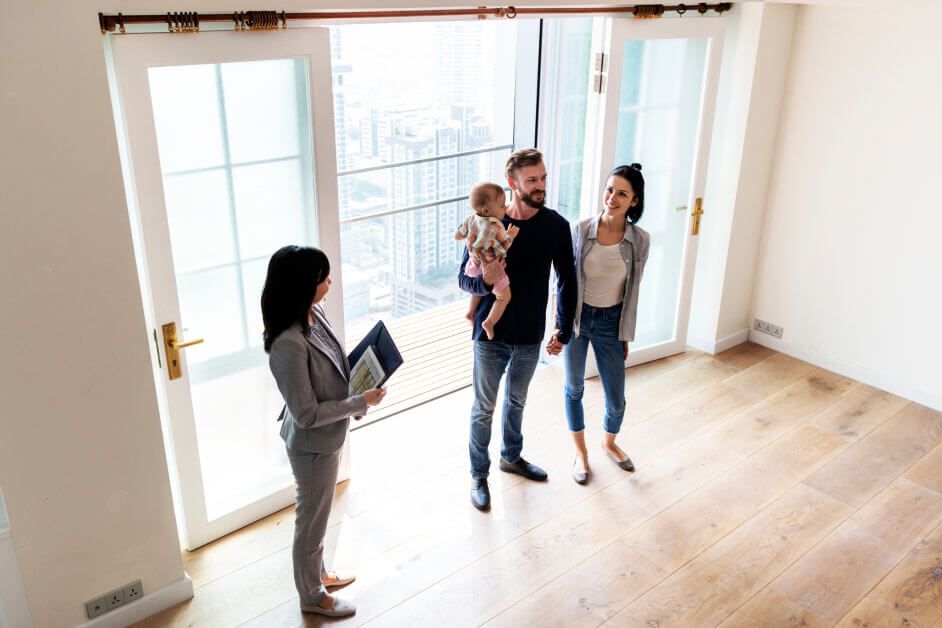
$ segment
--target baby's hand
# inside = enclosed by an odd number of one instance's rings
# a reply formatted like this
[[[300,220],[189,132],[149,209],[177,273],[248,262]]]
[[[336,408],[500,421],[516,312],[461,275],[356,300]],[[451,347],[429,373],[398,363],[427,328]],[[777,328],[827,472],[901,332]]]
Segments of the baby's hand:
[[[506,228],[506,232],[511,238],[515,238],[519,231],[519,226],[515,225],[510,225],[510,226]]]

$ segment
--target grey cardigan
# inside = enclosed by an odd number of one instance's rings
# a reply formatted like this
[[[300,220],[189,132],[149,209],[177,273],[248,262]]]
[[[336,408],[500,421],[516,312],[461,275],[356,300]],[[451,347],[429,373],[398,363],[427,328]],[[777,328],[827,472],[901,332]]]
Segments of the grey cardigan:
[[[650,236],[645,230],[628,222],[619,249],[622,257],[626,264],[627,276],[619,326],[619,341],[634,341],[637,315],[639,288],[645,264],[648,258],[650,241]],[[594,216],[573,224],[571,228],[577,280],[577,303],[573,328],[573,333],[578,334],[586,282],[583,265],[583,261],[587,253],[597,242],[599,216]]]
[[[367,410],[365,398],[361,395],[349,397],[349,365],[343,351],[343,346],[328,323],[322,308],[318,305],[313,308],[313,315],[318,324],[322,325],[341,348],[342,365],[330,357],[331,353],[318,338],[307,335],[302,325],[297,324],[282,332],[273,342],[269,357],[269,366],[286,404],[279,417],[282,422],[280,434],[291,450],[318,453],[332,453],[342,448],[349,425],[349,417],[365,415]]]

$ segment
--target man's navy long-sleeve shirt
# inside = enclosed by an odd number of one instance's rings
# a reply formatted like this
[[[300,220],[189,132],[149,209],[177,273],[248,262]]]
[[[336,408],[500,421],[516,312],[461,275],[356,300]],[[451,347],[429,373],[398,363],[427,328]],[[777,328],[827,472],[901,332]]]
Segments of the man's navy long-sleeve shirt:
[[[550,270],[551,266],[555,269],[557,280],[556,324],[559,329],[558,340],[565,344],[571,336],[576,300],[576,283],[570,227],[568,221],[553,210],[543,207],[532,217],[526,220],[517,220],[504,216],[504,226],[515,225],[520,229],[506,256],[506,272],[510,281],[511,299],[503,315],[495,327],[494,340],[512,344],[533,344],[542,342],[545,331],[545,313],[549,290]],[[463,272],[469,256],[466,248],[458,274],[459,287],[466,292],[483,297],[475,313],[473,328],[473,339],[487,341],[487,336],[481,326],[488,314],[495,299],[481,276],[468,278]]]

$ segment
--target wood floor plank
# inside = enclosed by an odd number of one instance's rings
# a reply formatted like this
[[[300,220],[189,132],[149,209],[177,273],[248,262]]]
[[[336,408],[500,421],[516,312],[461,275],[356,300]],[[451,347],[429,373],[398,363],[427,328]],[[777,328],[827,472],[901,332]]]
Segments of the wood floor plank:
[[[777,353],[773,350],[753,342],[747,341],[715,355],[714,359],[727,364],[739,370],[747,368]]]
[[[633,536],[639,553],[671,573],[678,569],[800,482],[805,476],[846,445],[844,441],[808,425],[803,425],[670,507],[642,526]]]
[[[710,385],[718,382],[736,373],[734,368],[716,360],[709,356],[702,356],[683,364],[663,375],[635,389],[630,376],[627,381],[630,408],[625,417],[626,426],[639,422],[695,394]]]
[[[721,623],[717,628],[829,628],[831,624],[814,615],[772,590],[766,587],[757,594],[738,610]]]
[[[864,597],[834,628],[918,628],[913,623],[886,607],[873,601],[868,597]]]
[[[857,384],[852,380],[821,369],[813,369],[809,375],[803,377],[732,419],[719,429],[711,432],[714,436],[712,448],[732,450],[745,455],[771,442],[824,409],[835,403],[850,389]],[[745,424],[753,425],[751,429],[744,429]]]
[[[806,480],[808,484],[854,506],[863,505],[933,447],[942,440],[942,413],[909,402],[903,409],[862,439],[841,455]]]
[[[919,626],[942,626],[942,524],[918,543],[912,551],[892,570],[868,596],[874,600],[895,611],[906,619]]]
[[[724,381],[726,385],[765,397],[777,392],[785,386],[814,372],[815,367],[798,359],[779,353],[775,353],[769,357],[733,375]]]
[[[938,624],[942,501],[942,446],[938,413],[758,345],[745,343],[714,357],[694,350],[625,370],[629,410],[618,440],[639,469],[628,475],[601,451],[604,400],[598,378],[586,380],[585,406],[591,474],[588,485],[576,485],[570,477],[573,449],[562,406],[564,374],[561,360],[536,371],[523,421],[524,455],[548,470],[551,480],[541,484],[499,471],[501,395],[490,441],[492,511],[481,514],[470,505],[467,438],[472,395],[466,388],[351,433],[353,478],[337,486],[325,544],[327,565],[359,577],[338,595],[358,605],[354,617],[332,620],[300,612],[292,575],[293,508],[284,510],[183,557],[197,596],[137,625],[148,627],[248,628],[331,626],[492,626],[589,627],[601,625],[682,626],[839,626],[843,628]],[[434,323],[443,335],[458,329],[458,315]],[[836,495],[828,495],[804,482],[813,476]],[[413,321],[406,332],[421,340],[421,321]],[[433,348],[417,347],[417,365]]]
[[[760,400],[761,395],[735,388],[719,383],[645,420],[622,431],[619,438],[623,448],[630,448],[636,465],[647,464],[692,438],[714,427]]]
[[[858,440],[904,408],[909,402],[902,398],[869,386],[862,385],[849,393],[829,409],[815,416],[811,422],[819,428],[852,441]]]
[[[605,626],[660,627],[714,626],[724,620],[761,589],[777,574],[840,523],[850,512],[849,506],[799,483],[795,488],[642,596],[606,622]]]
[[[618,612],[626,603],[664,578],[668,573],[640,555],[636,549],[623,542],[615,542],[593,555],[587,560],[567,571],[532,594],[523,598],[485,624],[489,628],[519,628],[523,626],[539,626],[545,628],[594,628]]]
[[[936,491],[942,493],[942,443],[939,443],[903,475],[912,480]]]
[[[377,619],[376,625],[422,627],[479,625],[578,564],[573,558],[572,547],[579,547],[581,552],[593,554],[613,541],[621,530],[629,529],[649,516],[646,512],[627,501],[617,490],[603,490],[554,518],[391,609]]]
[[[856,604],[942,518],[942,495],[901,477],[854,515],[837,530],[788,569],[771,584],[772,589],[814,614],[834,623],[849,612]]]

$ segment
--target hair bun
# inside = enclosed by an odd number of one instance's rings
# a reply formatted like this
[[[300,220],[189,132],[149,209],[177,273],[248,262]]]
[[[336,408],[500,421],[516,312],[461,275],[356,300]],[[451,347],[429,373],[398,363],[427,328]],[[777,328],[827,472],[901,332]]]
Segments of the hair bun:
[[[639,163],[635,162],[630,164],[630,167],[637,170],[642,170],[642,165]]]

